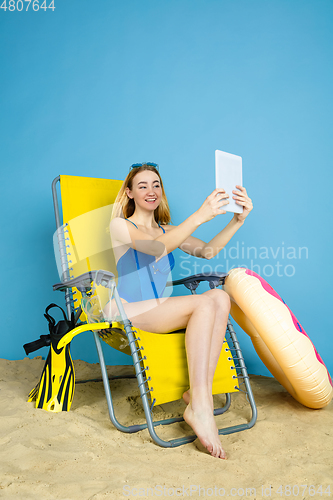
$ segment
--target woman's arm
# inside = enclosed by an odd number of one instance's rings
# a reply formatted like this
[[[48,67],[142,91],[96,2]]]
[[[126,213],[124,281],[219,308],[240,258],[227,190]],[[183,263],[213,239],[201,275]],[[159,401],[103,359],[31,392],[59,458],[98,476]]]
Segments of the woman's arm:
[[[217,255],[219,251],[223,249],[243,223],[244,222],[237,222],[234,217],[223,230],[214,237],[211,241],[207,243],[201,239],[191,236],[190,236],[178,247],[186,253],[193,256],[201,258],[210,259]],[[173,235],[174,226],[163,226],[165,230],[169,230]]]
[[[209,259],[214,257],[224,248],[236,232],[243,224],[245,219],[252,209],[253,205],[251,200],[246,193],[246,189],[240,186],[235,186],[240,190],[236,191],[233,191],[234,195],[233,197],[239,205],[243,206],[243,212],[240,214],[235,214],[233,218],[223,230],[214,237],[211,241],[207,243],[197,238],[190,236],[178,247],[184,251],[184,252],[194,256]],[[171,226],[165,226],[166,228]]]
[[[238,191],[234,190],[233,192],[234,194],[233,199],[235,199],[237,204],[243,206],[243,212],[240,214],[235,213],[234,216],[225,228],[219,233],[208,243],[204,245],[201,252],[203,257],[209,259],[214,257],[225,247],[232,237],[236,232],[244,223],[245,219],[253,208],[252,200],[248,196],[245,188],[241,186],[237,185],[236,187]]]
[[[232,237],[243,224],[244,222],[237,221],[234,216],[226,227],[211,240],[207,243],[205,243],[201,250],[201,257],[208,259],[210,259],[214,257],[225,247]]]
[[[140,252],[160,257],[174,250],[182,244],[187,237],[191,235],[200,224],[198,216],[194,213],[178,226],[172,226],[172,231],[168,230],[163,234],[155,238],[142,230],[134,226],[131,222],[121,218],[116,218],[111,221],[110,226],[110,232],[113,244],[118,246],[123,245],[129,246]]]
[[[206,199],[200,208],[180,224],[167,231],[163,234],[155,238],[134,226],[131,222],[124,219],[118,218],[113,219],[110,224],[110,231],[114,246],[124,244],[132,247],[141,252],[159,257],[174,250],[182,245],[187,238],[202,224],[215,217],[216,215],[226,213],[226,212],[220,209],[229,202],[225,201],[228,196],[223,189],[215,189]]]

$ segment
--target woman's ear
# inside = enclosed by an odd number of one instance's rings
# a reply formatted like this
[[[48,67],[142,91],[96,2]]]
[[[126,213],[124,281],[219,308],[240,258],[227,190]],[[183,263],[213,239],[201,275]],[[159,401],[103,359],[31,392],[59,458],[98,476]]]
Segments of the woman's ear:
[[[131,191],[127,186],[125,190],[125,191],[128,197],[128,198],[132,199],[133,197],[131,193]]]

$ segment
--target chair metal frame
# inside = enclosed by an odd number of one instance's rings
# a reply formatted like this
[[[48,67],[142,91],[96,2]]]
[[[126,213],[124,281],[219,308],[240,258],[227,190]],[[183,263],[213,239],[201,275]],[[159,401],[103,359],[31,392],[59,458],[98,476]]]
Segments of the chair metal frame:
[[[166,441],[160,438],[155,431],[155,427],[161,425],[167,425],[185,420],[181,417],[171,418],[157,421],[153,421],[153,409],[155,401],[151,401],[150,390],[148,386],[147,370],[143,366],[143,360],[137,332],[126,315],[115,284],[115,276],[110,271],[93,271],[72,279],[69,274],[68,269],[65,238],[58,238],[63,276],[63,281],[53,286],[53,290],[61,290],[65,292],[67,314],[70,319],[72,311],[74,311],[77,322],[82,308],[74,308],[71,289],[74,285],[84,294],[90,294],[91,284],[94,279],[98,279],[99,283],[109,288],[113,287],[113,292],[129,344],[134,367],[146,420],[145,424],[125,426],[118,421],[115,415],[110,385],[103,352],[99,334],[96,328],[98,324],[94,324],[94,331],[91,327],[94,338],[99,359],[106,398],[110,419],[114,426],[119,430],[126,433],[134,433],[147,428],[154,442],[163,447],[175,447],[192,442],[196,439],[196,434]],[[231,348],[225,339],[224,348],[229,350],[234,360],[236,373],[233,378],[243,380],[239,384],[245,388],[235,387],[238,391],[245,393],[251,408],[251,418],[248,423],[236,425],[218,429],[220,435],[230,434],[252,428],[257,420],[257,411],[247,371],[242,353],[237,337],[229,318],[226,329],[232,346]],[[202,273],[193,276],[167,283],[167,286],[185,285],[194,295],[200,281],[208,281],[211,289],[223,284],[227,274],[223,273]],[[61,228],[59,204],[56,185],[60,180],[60,175],[52,181],[52,191],[57,231]],[[231,402],[231,395],[227,392],[225,406],[214,410],[214,415],[220,415],[229,409]],[[102,328],[113,327],[104,323]],[[86,324],[85,330],[90,330]]]

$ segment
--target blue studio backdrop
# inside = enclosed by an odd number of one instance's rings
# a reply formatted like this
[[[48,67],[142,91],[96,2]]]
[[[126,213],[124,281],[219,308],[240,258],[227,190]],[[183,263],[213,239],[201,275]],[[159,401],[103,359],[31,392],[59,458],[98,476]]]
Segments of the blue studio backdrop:
[[[34,3],[27,10],[28,2],[8,2],[0,9],[1,189],[2,243],[1,247],[2,301],[2,332],[0,357],[19,360],[25,356],[22,345],[48,332],[43,310],[52,301],[64,306],[63,294],[52,291],[52,284],[59,280],[54,259],[52,238],[55,227],[51,195],[51,181],[60,174],[123,179],[134,162],[151,161],[159,163],[170,206],[173,224],[180,223],[198,208],[215,187],[214,151],[218,149],[242,156],[244,184],[255,206],[243,226],[219,255],[210,261],[189,258],[179,250],[173,277],[177,278],[203,270],[225,271],[237,266],[246,266],[261,274],[285,300],[309,335],[328,367],[333,373],[331,300],[332,268],[330,260],[332,244],[331,199],[332,172],[333,4],[330,0],[206,0],[132,0],[116,1],[58,0]],[[96,363],[92,335],[87,333],[73,340],[72,357]],[[237,328],[250,373],[268,375],[246,335]],[[219,216],[199,228],[194,235],[208,242],[232,218],[229,214]],[[128,363],[130,358],[106,348],[108,364]],[[32,355],[47,355],[44,348]]]

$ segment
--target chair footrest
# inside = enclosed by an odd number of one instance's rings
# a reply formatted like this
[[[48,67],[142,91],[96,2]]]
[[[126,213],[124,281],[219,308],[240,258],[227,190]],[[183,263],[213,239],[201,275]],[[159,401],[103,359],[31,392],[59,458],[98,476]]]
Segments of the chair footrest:
[[[250,429],[253,426],[249,424],[239,424],[239,425],[228,427],[224,429],[218,429],[218,434],[221,435],[226,435],[230,434],[244,430]]]
[[[240,425],[239,425],[228,427],[224,429],[218,429],[218,434],[221,435],[226,435],[252,428],[249,424],[242,424]],[[181,438],[173,439],[168,442],[171,444],[171,447],[175,447],[180,446],[187,443],[193,442],[198,437],[195,435],[191,435]]]

